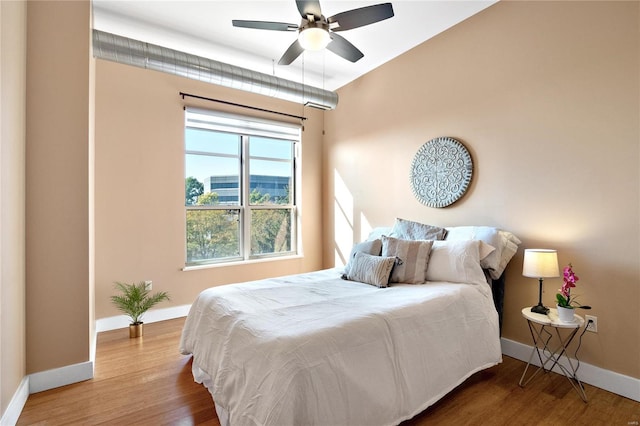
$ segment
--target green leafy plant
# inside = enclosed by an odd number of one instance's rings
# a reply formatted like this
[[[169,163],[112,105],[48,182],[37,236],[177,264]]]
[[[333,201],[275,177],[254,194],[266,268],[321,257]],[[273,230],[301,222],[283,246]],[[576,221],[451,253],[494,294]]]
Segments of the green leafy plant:
[[[118,309],[130,317],[132,325],[142,324],[141,317],[146,311],[155,305],[165,300],[171,300],[167,292],[159,292],[152,295],[145,287],[145,282],[129,284],[128,283],[116,282],[115,287],[123,294],[111,296],[111,300]]]

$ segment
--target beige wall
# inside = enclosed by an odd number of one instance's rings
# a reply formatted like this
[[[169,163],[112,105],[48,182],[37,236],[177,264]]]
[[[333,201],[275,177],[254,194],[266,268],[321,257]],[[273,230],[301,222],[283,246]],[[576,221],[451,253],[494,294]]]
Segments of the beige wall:
[[[190,304],[200,290],[213,285],[318,269],[322,264],[321,233],[321,152],[323,112],[282,101],[102,61],[90,59],[90,5],[88,1],[24,2],[1,2],[1,151],[1,186],[0,377],[0,401],[3,414],[24,375],[89,361],[94,319],[118,314],[108,302],[114,280],[154,279],[154,289],[170,291],[173,300],[162,307]],[[241,266],[221,267],[185,272],[180,271],[184,261],[183,160],[183,105],[213,106],[207,103],[183,102],[178,96],[179,90],[306,116],[302,147],[302,217],[303,257]],[[94,116],[97,120],[94,150]]]
[[[96,318],[104,318],[120,314],[109,302],[109,296],[114,294],[113,282],[153,280],[153,291],[169,291],[172,300],[156,307],[161,308],[191,304],[199,292],[210,286],[319,269],[322,264],[321,237],[321,153],[322,111],[302,108],[300,105],[165,74],[101,60],[96,60],[96,213],[95,217],[96,263],[96,287],[95,296]],[[187,271],[183,271],[185,254],[184,169],[184,105],[227,110],[242,114],[255,114],[248,110],[228,107],[204,101],[181,100],[180,91],[308,117],[302,141],[302,230],[304,257],[300,258]],[[280,119],[272,114],[264,116],[273,119]]]
[[[26,255],[27,307],[26,316],[27,374],[89,361],[90,337],[89,212],[90,74],[90,3],[86,1],[29,1],[27,8],[27,93],[26,198]]]
[[[0,197],[0,394],[0,418],[4,414],[11,399],[26,373],[25,336],[25,221],[25,87],[26,53],[26,2],[8,2],[2,1],[0,5]]]
[[[592,304],[599,319],[599,333],[585,336],[580,358],[597,366],[640,378],[640,315],[634,304],[640,299],[639,224],[639,12],[637,2],[501,2],[342,89],[339,109],[326,115],[310,109],[303,138],[303,258],[182,272],[184,244],[182,195],[182,102],[178,90],[299,114],[302,108],[282,101],[101,61],[96,64],[95,241],[95,307],[97,319],[118,314],[108,302],[113,280],[154,280],[154,289],[170,291],[174,299],[162,307],[190,304],[197,293],[207,286],[315,269],[334,264],[336,240],[343,251],[361,236],[363,224],[390,225],[396,215],[442,225],[485,224],[508,228],[524,240],[523,247],[541,246],[558,248],[562,264],[572,262],[581,278],[582,301]],[[30,2],[27,7],[26,224],[21,224],[21,119],[17,105],[24,101],[20,88],[20,62],[13,60],[22,54],[24,4],[3,1],[0,9],[2,49],[1,184],[0,397],[3,411],[23,375],[89,360],[92,297],[91,136],[91,61],[89,57],[89,2]],[[474,180],[466,196],[452,207],[438,210],[422,206],[412,196],[407,177],[411,158],[423,143],[440,134],[460,138],[468,145],[476,165]],[[505,337],[527,343],[529,339],[518,309],[536,301],[536,282],[520,276],[521,250],[507,271]],[[355,230],[348,243],[334,235],[335,196]],[[550,305],[559,280],[547,280],[545,302]],[[23,265],[21,227],[26,226],[26,279]],[[17,76],[17,86],[5,84],[12,72]],[[21,315],[26,281],[26,321]],[[322,141],[323,119],[328,132]],[[19,349],[26,338],[26,354]]]
[[[324,180],[325,188],[325,213],[324,252],[325,266],[331,266],[354,242],[366,236],[359,229],[371,226],[390,226],[396,216],[439,225],[493,225],[512,231],[524,242],[508,268],[503,336],[530,345],[530,336],[519,309],[537,301],[537,281],[522,277],[522,248],[544,247],[558,249],[561,265],[572,263],[581,280],[577,291],[583,303],[594,305],[591,314],[598,316],[599,333],[584,335],[580,360],[640,379],[640,274],[639,167],[640,163],[639,2],[501,2],[340,89],[340,106],[326,115]],[[408,177],[411,162],[420,145],[437,136],[450,136],[462,140],[472,154],[475,169],[472,184],[463,199],[448,208],[436,209],[421,205],[411,193]],[[550,306],[562,280],[547,279],[543,301]],[[354,231],[351,239],[342,237],[350,227]],[[336,209],[336,203],[348,212],[346,217]]]

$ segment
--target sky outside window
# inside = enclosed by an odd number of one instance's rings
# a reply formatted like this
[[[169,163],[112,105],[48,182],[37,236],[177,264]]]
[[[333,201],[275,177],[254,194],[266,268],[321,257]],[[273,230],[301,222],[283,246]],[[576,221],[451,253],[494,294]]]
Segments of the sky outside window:
[[[185,178],[191,176],[202,182],[207,178],[212,176],[239,175],[239,163],[237,157],[239,153],[240,136],[237,135],[192,128],[187,128],[185,138],[186,151],[197,151],[201,153],[210,153],[213,155],[186,154],[185,159]],[[250,156],[263,158],[250,160],[250,173],[256,175],[285,176],[291,176],[292,151],[290,142],[253,136],[250,141]],[[272,159],[277,161],[264,160]]]

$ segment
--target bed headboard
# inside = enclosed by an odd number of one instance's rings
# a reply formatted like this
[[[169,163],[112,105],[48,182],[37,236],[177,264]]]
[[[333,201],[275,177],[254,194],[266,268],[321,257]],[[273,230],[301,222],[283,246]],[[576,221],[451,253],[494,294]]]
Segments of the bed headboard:
[[[500,334],[501,334],[503,319],[504,292],[505,288],[505,282],[504,273],[497,279],[491,279],[491,285],[494,303],[499,316],[499,324]]]

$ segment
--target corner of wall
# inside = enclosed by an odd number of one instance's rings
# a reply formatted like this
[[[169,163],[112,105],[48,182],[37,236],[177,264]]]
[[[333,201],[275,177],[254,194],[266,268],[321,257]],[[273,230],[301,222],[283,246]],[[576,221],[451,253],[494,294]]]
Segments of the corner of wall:
[[[36,373],[29,374],[29,394],[35,393],[87,380],[92,379],[94,371],[94,363],[90,361],[75,364]]]
[[[11,400],[6,410],[0,419],[0,425],[12,425],[16,424],[25,405],[29,395],[29,377],[25,376],[21,382]]]

